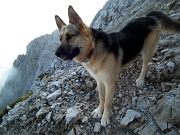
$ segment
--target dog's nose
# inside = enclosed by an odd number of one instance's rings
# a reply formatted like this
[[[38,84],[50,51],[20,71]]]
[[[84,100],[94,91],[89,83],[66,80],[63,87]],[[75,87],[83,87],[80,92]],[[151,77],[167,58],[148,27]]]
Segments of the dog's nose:
[[[58,58],[61,54],[61,50],[56,50],[55,54]]]

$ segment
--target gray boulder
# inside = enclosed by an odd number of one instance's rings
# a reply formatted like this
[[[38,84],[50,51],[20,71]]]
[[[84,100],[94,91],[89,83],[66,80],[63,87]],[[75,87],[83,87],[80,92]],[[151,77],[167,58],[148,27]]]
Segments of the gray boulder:
[[[171,91],[167,93],[159,100],[158,99],[157,105],[155,105],[149,109],[149,110],[151,114],[154,118],[161,129],[162,130],[164,130],[168,128],[168,124],[179,124],[180,122],[180,88],[172,90]]]

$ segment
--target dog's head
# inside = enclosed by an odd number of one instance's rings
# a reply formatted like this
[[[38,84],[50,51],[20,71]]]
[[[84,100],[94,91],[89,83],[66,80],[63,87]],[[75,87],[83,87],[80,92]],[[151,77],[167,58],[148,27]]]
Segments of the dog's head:
[[[82,62],[86,59],[88,55],[94,47],[93,41],[89,27],[88,27],[84,24],[82,20],[72,7],[73,6],[69,6],[68,11],[69,20],[69,24],[67,25],[64,23],[60,17],[56,15],[55,18],[57,26],[59,31],[60,41],[61,41],[60,45],[57,49],[55,53],[55,55],[63,60],[70,60],[74,59],[78,62]]]

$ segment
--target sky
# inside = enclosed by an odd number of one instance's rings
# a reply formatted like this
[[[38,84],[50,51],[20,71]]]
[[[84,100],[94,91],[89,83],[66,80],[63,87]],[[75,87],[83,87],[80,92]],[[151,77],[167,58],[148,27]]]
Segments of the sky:
[[[59,15],[64,22],[68,25],[68,5],[72,5],[74,9],[82,19],[84,23],[89,26],[96,14],[100,9],[102,9],[107,0],[87,0],[89,1],[83,0],[2,0],[0,3],[0,60],[0,89],[3,84],[6,77],[12,65],[14,60],[16,59],[19,54],[25,54],[27,44],[35,38],[41,36],[45,34],[50,34],[57,29],[54,17],[55,15]]]

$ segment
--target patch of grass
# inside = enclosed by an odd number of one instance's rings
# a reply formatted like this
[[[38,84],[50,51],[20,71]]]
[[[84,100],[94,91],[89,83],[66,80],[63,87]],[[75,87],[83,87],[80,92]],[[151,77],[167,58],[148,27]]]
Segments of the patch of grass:
[[[46,73],[44,73],[40,75],[38,77],[41,81],[46,75]]]
[[[89,81],[93,81],[95,79],[91,77],[90,76]]]
[[[41,81],[45,76],[47,78],[48,77],[53,74],[45,73],[43,73],[38,76],[38,77]]]
[[[12,103],[8,105],[9,107],[13,108],[15,105],[16,104],[19,102],[21,102],[25,100],[34,93],[33,92],[31,89],[27,94],[22,97],[18,99]],[[6,114],[8,113],[8,108],[7,110],[6,106],[0,114],[0,122],[2,122],[2,117]]]

